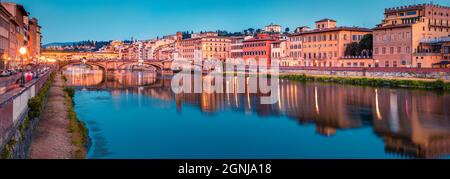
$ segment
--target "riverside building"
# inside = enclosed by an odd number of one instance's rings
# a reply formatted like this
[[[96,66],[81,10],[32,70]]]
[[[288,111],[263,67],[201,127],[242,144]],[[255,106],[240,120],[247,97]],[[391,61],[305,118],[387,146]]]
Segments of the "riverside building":
[[[384,13],[385,17],[382,21],[374,30],[374,58],[377,67],[407,67],[420,68],[443,67],[448,67],[449,61],[449,50],[448,48],[450,31],[450,7],[431,4],[420,4],[390,8],[385,9]]]
[[[344,55],[347,45],[353,42],[359,42],[364,35],[373,33],[369,28],[351,27],[338,27],[336,21],[332,19],[323,19],[315,22],[315,29],[311,30],[308,28],[300,28],[296,30],[297,32],[289,36],[288,43],[289,59],[299,66],[329,67],[338,67],[343,66],[337,62],[344,57]]]

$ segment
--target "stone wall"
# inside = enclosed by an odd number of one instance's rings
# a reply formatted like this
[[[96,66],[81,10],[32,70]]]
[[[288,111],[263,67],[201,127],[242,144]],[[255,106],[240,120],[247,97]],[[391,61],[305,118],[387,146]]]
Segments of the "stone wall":
[[[442,79],[446,81],[450,81],[450,71],[419,71],[415,72],[407,71],[377,71],[371,70],[372,71],[358,70],[338,70],[306,69],[281,69],[279,73],[291,73],[311,75],[328,75],[346,77],[369,77],[392,78],[413,78],[436,79]]]
[[[52,71],[50,69],[46,74],[35,80],[27,84],[19,91],[12,94],[3,94],[5,95],[9,95],[9,97],[4,97],[0,103],[0,111],[2,115],[0,118],[0,158],[7,158],[22,159],[27,157],[33,134],[33,132],[39,120],[40,119],[28,119],[28,110],[27,101],[36,95],[41,89],[49,77]],[[23,98],[23,102],[19,103],[15,102],[20,98]],[[13,114],[17,113],[17,115]]]

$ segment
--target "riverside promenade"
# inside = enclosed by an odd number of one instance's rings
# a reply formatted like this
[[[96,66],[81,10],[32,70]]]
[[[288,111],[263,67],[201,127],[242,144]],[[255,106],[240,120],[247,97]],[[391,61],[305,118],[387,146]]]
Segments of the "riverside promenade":
[[[74,154],[75,148],[72,144],[71,135],[69,131],[69,124],[68,113],[65,101],[64,83],[59,72],[57,74],[53,84],[49,91],[48,101],[41,116],[40,121],[34,134],[30,149],[29,158],[34,159],[69,159],[74,158]]]

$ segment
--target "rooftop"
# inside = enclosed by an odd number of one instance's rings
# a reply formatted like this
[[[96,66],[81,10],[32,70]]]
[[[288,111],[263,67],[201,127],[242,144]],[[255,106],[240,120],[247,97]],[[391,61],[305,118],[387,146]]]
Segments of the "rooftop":
[[[271,24],[266,26],[266,27],[273,26],[279,26],[281,25],[271,23]]]
[[[450,9],[450,7],[448,6],[444,6],[436,4],[426,3],[422,4],[417,4],[413,5],[403,6],[388,8],[385,9],[385,13],[391,13],[399,11],[415,10],[420,9],[426,7],[434,7]]]
[[[373,30],[382,30],[387,29],[400,28],[411,27],[411,24],[399,24],[395,25],[390,25],[377,27],[372,29]]]
[[[316,21],[316,23],[321,22],[327,22],[328,21],[335,22],[337,21],[332,19],[326,18],[324,19],[323,19]]]
[[[342,31],[353,31],[368,32],[372,32],[372,30],[367,28],[355,27],[347,27],[344,26],[340,27],[330,28],[320,29],[316,29],[309,31],[300,32],[291,34],[290,36],[294,36],[306,34],[320,33],[325,32]]]

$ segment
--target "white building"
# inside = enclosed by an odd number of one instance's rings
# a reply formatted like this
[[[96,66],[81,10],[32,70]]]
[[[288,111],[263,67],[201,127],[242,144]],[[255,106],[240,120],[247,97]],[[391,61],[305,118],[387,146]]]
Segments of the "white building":
[[[272,42],[271,45],[271,56],[272,60],[277,60],[280,66],[293,66],[295,65],[295,61],[289,58],[287,42],[286,40],[277,40],[279,41]]]
[[[265,32],[272,33],[281,33],[282,31],[282,27],[279,25],[275,24],[271,24],[265,27]]]
[[[170,44],[173,44],[177,41],[172,38],[162,38],[164,39],[152,40],[154,41],[149,41],[146,46],[146,59],[155,59],[156,57],[155,52],[156,54],[156,50],[161,48],[162,46],[166,46]]]

